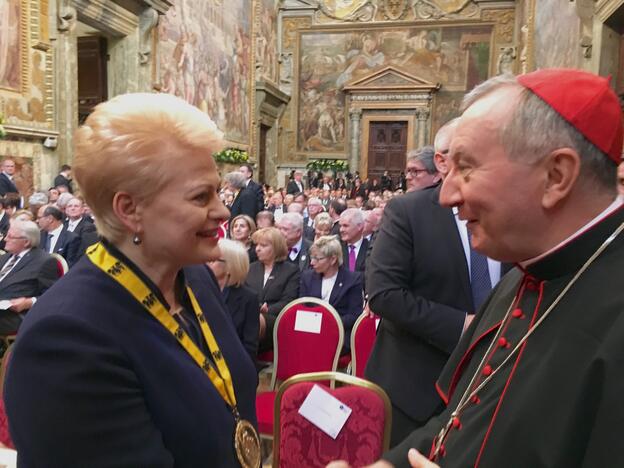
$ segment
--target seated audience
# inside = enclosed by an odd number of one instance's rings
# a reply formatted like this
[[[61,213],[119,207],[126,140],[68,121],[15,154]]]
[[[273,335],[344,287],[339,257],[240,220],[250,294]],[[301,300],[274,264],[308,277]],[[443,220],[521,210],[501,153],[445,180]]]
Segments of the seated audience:
[[[278,229],[285,238],[288,250],[288,260],[298,266],[301,271],[309,267],[308,250],[312,242],[303,237],[303,218],[300,213],[292,212],[288,212],[281,217],[277,224]]]
[[[345,332],[343,350],[349,350],[351,330],[356,320],[363,310],[363,289],[360,275],[348,271],[343,265],[342,247],[339,241],[333,236],[325,236],[316,240],[310,249],[310,258],[312,269],[304,270],[301,275],[299,295],[303,297],[307,296],[319,298],[327,302],[336,309],[341,318]]]
[[[274,226],[274,216],[272,212],[267,210],[263,210],[256,215],[256,225],[257,229],[265,228]]]
[[[314,229],[315,233],[314,240],[316,241],[321,237],[330,235],[334,222],[329,214],[324,212],[317,215],[314,221]]]
[[[63,223],[63,214],[60,209],[53,205],[41,206],[39,210],[37,222],[41,230],[41,239],[40,243],[41,247],[45,252],[52,253],[57,253],[63,256],[70,267],[77,261],[81,254],[80,250],[81,240],[79,236],[69,231]]]
[[[300,273],[297,265],[287,261],[288,251],[286,241],[278,229],[274,228],[264,228],[257,231],[252,235],[252,239],[256,246],[258,260],[250,265],[250,270],[247,278],[246,285],[256,292],[260,306],[260,334],[259,351],[263,352],[273,348],[273,329],[276,317],[287,304],[298,297]]]
[[[229,237],[234,240],[240,242],[245,248],[248,254],[249,260],[249,264],[257,260],[257,256],[255,250],[255,246],[251,239],[252,234],[256,231],[256,225],[252,218],[246,215],[238,215],[231,220],[229,224],[230,233]]]
[[[259,306],[256,293],[247,287],[243,285],[249,270],[249,260],[245,247],[239,242],[228,239],[219,239],[220,258],[207,262],[217,280],[238,336],[241,342],[253,361],[255,362],[258,348],[259,324]]]
[[[11,225],[7,234],[5,248],[7,253],[0,257],[0,300],[10,300],[11,306],[7,309],[0,310],[0,336],[15,333],[18,329],[26,312],[33,306],[39,296],[49,288],[59,277],[56,259],[39,249],[40,234],[36,224],[31,221],[24,221],[12,220]]]

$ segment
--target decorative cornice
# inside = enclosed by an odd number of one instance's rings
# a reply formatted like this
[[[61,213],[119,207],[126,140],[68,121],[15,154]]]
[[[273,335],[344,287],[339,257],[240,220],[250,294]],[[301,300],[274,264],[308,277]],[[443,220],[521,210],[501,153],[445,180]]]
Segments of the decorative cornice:
[[[173,0],[141,0],[143,4],[154,9],[160,14],[164,15],[173,5]]]
[[[43,140],[49,137],[58,137],[59,133],[60,132],[42,128],[28,127],[16,125],[5,124],[3,126],[6,131],[8,136],[24,138],[29,139],[39,139]]]
[[[372,102],[403,101],[428,101],[432,99],[431,94],[418,93],[420,94],[360,94],[351,96],[352,101],[368,102]]]
[[[138,27],[139,21],[137,16],[131,12],[120,6],[110,0],[71,0],[71,4],[76,8],[80,20],[88,24],[96,24],[99,29],[103,29],[110,34],[117,37],[130,35],[134,33]]]

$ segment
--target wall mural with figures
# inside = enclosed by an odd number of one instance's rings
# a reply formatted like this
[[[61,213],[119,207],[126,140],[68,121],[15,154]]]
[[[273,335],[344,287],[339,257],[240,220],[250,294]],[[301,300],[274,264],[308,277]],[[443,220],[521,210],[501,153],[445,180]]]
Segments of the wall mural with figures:
[[[404,26],[376,28],[369,27],[338,31],[302,31],[299,38],[298,123],[298,150],[308,152],[329,152],[339,153],[345,151],[345,130],[346,126],[344,85],[384,67],[393,66],[432,83],[441,83],[442,87],[437,98],[439,102],[434,119],[434,128],[450,118],[456,113],[462,94],[487,78],[490,68],[493,26],[487,25],[461,25],[463,26],[411,27]]]
[[[255,50],[255,60],[258,77],[277,83],[277,0],[258,0],[257,21],[256,45]]]
[[[161,90],[178,96],[206,112],[217,124],[229,141],[246,145],[250,143],[250,129],[251,33],[251,15],[250,0],[207,1],[203,0],[178,0],[159,24],[159,47]]]

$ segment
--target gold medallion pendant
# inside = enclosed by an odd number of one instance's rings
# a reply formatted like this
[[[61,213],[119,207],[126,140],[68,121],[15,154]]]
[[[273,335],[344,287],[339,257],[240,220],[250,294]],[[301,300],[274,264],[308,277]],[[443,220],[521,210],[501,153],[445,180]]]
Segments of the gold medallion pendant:
[[[259,437],[253,425],[248,421],[241,419],[239,419],[236,423],[234,438],[234,445],[236,454],[242,468],[256,468],[260,467],[261,461],[261,450]]]

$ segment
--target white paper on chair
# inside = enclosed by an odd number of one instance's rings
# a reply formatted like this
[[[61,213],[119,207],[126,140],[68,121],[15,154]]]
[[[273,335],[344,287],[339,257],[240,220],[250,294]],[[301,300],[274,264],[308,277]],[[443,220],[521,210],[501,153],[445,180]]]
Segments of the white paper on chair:
[[[0,310],[8,310],[12,305],[11,301],[9,300],[0,300]]]
[[[301,310],[296,311],[296,318],[294,328],[295,331],[299,331],[311,333],[319,334],[321,330],[322,317],[322,313],[318,312],[313,312]]]
[[[304,401],[298,412],[302,416],[335,440],[346,422],[352,411],[350,408],[318,385],[314,385],[312,389]]]

